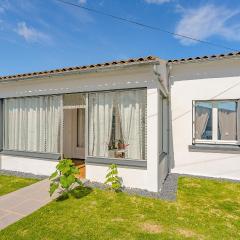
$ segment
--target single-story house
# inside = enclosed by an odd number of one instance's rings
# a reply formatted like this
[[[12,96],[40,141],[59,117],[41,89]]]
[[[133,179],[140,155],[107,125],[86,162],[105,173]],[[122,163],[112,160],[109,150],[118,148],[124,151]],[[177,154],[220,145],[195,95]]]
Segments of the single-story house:
[[[214,56],[209,56],[167,61],[152,56],[122,61],[117,61],[94,65],[64,68],[54,70],[0,77],[0,169],[24,172],[43,175],[49,175],[54,171],[59,159],[70,158],[81,165],[83,171],[82,176],[92,181],[104,182],[108,166],[112,163],[116,163],[124,186],[149,190],[155,192],[160,190],[166,177],[169,172],[198,175],[222,178],[240,179],[240,53],[231,53]]]

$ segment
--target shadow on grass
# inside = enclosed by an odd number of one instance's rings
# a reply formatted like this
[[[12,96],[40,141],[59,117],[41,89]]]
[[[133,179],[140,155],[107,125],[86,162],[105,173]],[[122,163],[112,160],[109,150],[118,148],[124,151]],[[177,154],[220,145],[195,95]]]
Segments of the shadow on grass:
[[[77,187],[68,193],[64,193],[59,196],[56,200],[57,201],[63,201],[70,198],[71,195],[74,198],[79,199],[84,197],[88,195],[93,191],[92,188],[88,187],[79,186]]]

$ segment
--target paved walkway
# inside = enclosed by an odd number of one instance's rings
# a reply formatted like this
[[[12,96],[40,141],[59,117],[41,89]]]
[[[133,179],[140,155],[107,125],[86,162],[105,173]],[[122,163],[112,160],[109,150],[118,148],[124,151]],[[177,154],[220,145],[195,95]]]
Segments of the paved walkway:
[[[0,197],[0,230],[28,215],[45,205],[54,199],[57,196],[50,197],[48,192],[49,188],[49,180],[45,179],[36,183],[8,194],[4,195]]]

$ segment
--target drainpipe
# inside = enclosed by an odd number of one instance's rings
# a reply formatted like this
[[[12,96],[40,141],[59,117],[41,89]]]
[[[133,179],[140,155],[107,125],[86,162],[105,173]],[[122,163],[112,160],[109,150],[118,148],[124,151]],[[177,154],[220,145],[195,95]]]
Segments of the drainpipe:
[[[153,68],[154,73],[157,77],[158,80],[160,84],[160,89],[162,92],[165,98],[166,96],[166,99],[169,95],[169,92],[167,88],[168,86],[166,87],[164,83],[164,81],[161,74],[159,69],[160,65],[161,64],[155,64]]]
[[[172,144],[172,142],[170,142],[170,135],[172,131],[171,126],[170,128],[171,124],[171,117],[170,119],[171,113],[171,81],[170,76],[171,78],[171,73],[172,65],[170,63],[166,63],[167,77],[167,81],[169,92],[168,109],[168,153],[169,157],[168,166],[168,173],[172,172],[171,171],[170,159],[172,158],[172,153],[170,153],[170,144]]]
[[[160,89],[162,93],[167,100],[167,109],[168,107],[167,116],[167,140],[166,138],[167,144],[167,148],[168,160],[167,162],[168,174],[171,170],[170,161],[169,161],[171,157],[170,150],[170,128],[171,124],[170,119],[170,110],[171,112],[170,103],[170,96],[171,88],[170,77],[171,65],[167,64],[169,63],[164,62],[164,65],[166,70],[165,74],[166,80],[166,82],[164,82],[162,75],[160,72],[160,64],[156,65],[154,65],[154,73],[157,77],[158,80],[160,84]],[[167,87],[166,85],[167,83]]]

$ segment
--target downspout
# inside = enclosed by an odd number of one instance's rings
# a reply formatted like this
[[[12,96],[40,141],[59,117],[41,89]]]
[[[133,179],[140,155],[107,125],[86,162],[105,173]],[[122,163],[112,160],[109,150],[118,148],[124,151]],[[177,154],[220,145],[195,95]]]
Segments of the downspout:
[[[167,147],[164,149],[163,149],[162,153],[158,152],[158,167],[163,159],[166,157],[167,157],[167,171],[166,176],[168,175],[169,171],[169,127],[169,89],[168,91],[169,85],[169,74],[166,61],[163,64],[162,62],[162,66],[164,66],[164,70],[161,74],[161,70],[160,67],[161,63],[157,64],[154,65],[153,69],[159,83],[161,94],[163,95],[163,99],[166,99],[167,103],[167,106],[166,106],[168,109],[166,114],[167,114],[167,121],[166,141]],[[160,175],[158,178],[158,184],[160,184]],[[163,132],[162,131],[162,136],[166,135]],[[167,80],[165,81],[164,82],[164,77]],[[160,113],[163,114],[163,113],[164,112]],[[165,179],[162,180],[165,181]],[[163,140],[164,142],[164,137]]]
[[[160,64],[155,64],[153,68],[154,73],[157,77],[158,80],[160,84],[160,89],[162,92],[164,96],[165,97],[167,98],[169,94],[169,92],[167,88],[164,83],[164,80],[163,80],[160,72],[158,68],[159,68]]]
[[[170,144],[173,144],[170,141],[170,136],[172,129],[170,128],[171,124],[171,118],[170,120],[171,112],[171,107],[170,109],[171,103],[171,81],[170,76],[171,78],[171,73],[172,65],[168,63],[166,63],[167,78],[167,82],[169,91],[168,106],[168,154],[169,158],[168,165],[168,172],[169,174],[171,172],[171,168],[170,161],[172,157],[172,154],[170,152]]]

